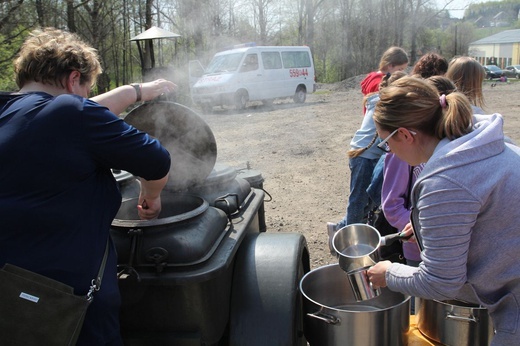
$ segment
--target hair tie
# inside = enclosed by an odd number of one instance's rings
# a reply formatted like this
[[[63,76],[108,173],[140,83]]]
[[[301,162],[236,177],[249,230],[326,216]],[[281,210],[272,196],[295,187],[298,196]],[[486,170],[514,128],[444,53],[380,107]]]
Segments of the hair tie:
[[[443,94],[439,97],[440,104],[442,109],[446,108],[447,105],[446,100],[446,96],[447,95]]]

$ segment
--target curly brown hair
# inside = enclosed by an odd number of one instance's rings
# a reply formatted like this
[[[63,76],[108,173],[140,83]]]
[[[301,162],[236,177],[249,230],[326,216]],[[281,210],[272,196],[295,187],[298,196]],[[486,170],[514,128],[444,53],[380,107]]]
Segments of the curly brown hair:
[[[33,81],[58,86],[64,87],[66,78],[74,71],[78,71],[81,75],[80,80],[81,84],[89,83],[94,86],[97,77],[102,71],[97,52],[96,50],[84,42],[75,34],[54,28],[46,28],[33,30],[23,44],[14,63],[15,78],[17,85],[21,88],[28,82]]]
[[[438,75],[442,76],[447,72],[448,68],[448,62],[445,58],[438,54],[434,53],[427,53],[418,60],[414,66],[412,73],[413,76],[417,76],[423,78],[428,78],[432,76]]]

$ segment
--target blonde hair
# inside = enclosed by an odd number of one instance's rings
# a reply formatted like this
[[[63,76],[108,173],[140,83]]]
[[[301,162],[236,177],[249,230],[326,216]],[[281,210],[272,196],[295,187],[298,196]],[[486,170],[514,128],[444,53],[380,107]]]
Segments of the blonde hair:
[[[446,138],[453,139],[463,136],[471,131],[472,119],[472,111],[470,103],[465,95],[457,91],[440,96],[446,100],[441,103],[438,90],[426,81],[422,79],[411,77],[403,77],[384,89],[380,91],[380,100],[377,105],[373,116],[375,123],[379,125],[381,129],[392,131],[401,127],[417,130],[427,135],[440,139]]]
[[[406,64],[409,62],[408,56],[405,50],[399,47],[394,46],[387,49],[383,54],[380,60],[379,65],[379,71],[386,71],[387,66],[391,65],[396,66]]]
[[[452,80],[444,76],[435,75],[437,76],[432,76],[426,79],[426,81],[437,89],[440,95],[444,94],[447,95],[453,92],[457,91],[457,89],[455,85]]]
[[[97,52],[96,50],[82,41],[77,35],[54,28],[46,28],[32,31],[23,44],[14,63],[15,78],[17,85],[21,88],[28,82],[32,81],[64,87],[66,79],[72,71],[77,71],[81,74],[80,81],[81,84],[90,83],[91,86],[95,84],[97,77],[102,71]]]
[[[450,78],[455,84],[458,90],[464,94],[469,100],[472,105],[483,108],[485,107],[484,97],[482,90],[482,84],[485,77],[485,71],[479,62],[472,58],[467,56],[463,56],[452,59],[450,62],[446,73],[446,77]]]
[[[383,89],[394,82],[400,78],[407,76],[406,72],[400,71],[395,71],[393,74],[388,73],[384,75],[379,85],[379,90]],[[370,149],[377,139],[379,135],[376,133],[370,143],[366,147],[353,149],[348,150],[347,155],[350,158],[357,157],[367,150]],[[376,94],[379,92],[375,92],[365,96],[363,102],[363,106],[365,106],[368,99],[372,94]]]

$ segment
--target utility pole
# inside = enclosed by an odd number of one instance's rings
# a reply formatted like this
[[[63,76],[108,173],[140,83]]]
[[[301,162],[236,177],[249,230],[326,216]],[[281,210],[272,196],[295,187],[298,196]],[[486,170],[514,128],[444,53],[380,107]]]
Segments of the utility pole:
[[[452,55],[456,56],[457,54],[457,34],[458,24],[459,23],[455,24],[455,28],[454,43],[454,54]]]

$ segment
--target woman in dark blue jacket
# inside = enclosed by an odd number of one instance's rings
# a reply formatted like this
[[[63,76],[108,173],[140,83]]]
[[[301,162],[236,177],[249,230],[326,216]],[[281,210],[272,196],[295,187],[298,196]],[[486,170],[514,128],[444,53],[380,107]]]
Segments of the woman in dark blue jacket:
[[[127,124],[107,108],[87,98],[90,90],[101,70],[96,51],[84,43],[75,35],[55,29],[36,30],[26,39],[15,62],[16,81],[21,91],[0,105],[0,219],[0,266],[7,262],[73,286],[76,295],[85,295],[99,269],[109,235],[109,229],[121,202],[121,196],[110,168],[126,170],[141,178],[142,187],[137,208],[141,219],[154,219],[161,210],[160,193],[166,183],[170,167],[170,155],[157,140]],[[120,302],[116,273],[116,256],[114,247],[110,242],[110,249],[101,289],[88,309],[78,345],[121,345],[118,315]],[[174,84],[166,81],[157,81],[136,87],[124,86],[96,99],[102,103],[118,111],[136,101],[150,99],[174,88]]]

